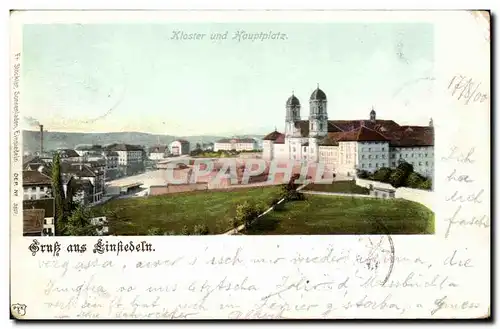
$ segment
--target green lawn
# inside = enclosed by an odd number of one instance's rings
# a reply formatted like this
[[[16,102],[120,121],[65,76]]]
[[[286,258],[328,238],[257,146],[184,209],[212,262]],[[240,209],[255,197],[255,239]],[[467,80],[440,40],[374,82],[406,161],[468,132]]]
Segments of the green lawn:
[[[282,210],[272,212],[255,222],[253,226],[246,234],[381,234],[387,233],[394,234],[434,234],[434,214],[431,210],[420,204],[402,199],[390,199],[360,198],[320,195],[307,195],[305,201],[296,201],[287,203]]]
[[[269,203],[278,192],[281,187],[274,186],[270,187],[241,188],[230,191],[200,191],[149,197],[114,200],[95,208],[96,214],[108,215],[110,234],[121,235],[146,235],[150,229],[157,228],[163,233],[170,232],[179,233],[186,224],[191,232],[195,224],[207,224],[211,234],[219,234],[231,229],[229,220],[234,217],[236,205],[248,200],[256,203],[263,202]],[[109,211],[114,211],[115,215],[110,216]]]
[[[329,192],[341,193],[362,194],[369,194],[369,190],[367,188],[361,187],[356,184],[354,180],[347,181],[336,181],[330,184],[310,184],[305,187],[304,190],[314,191]]]

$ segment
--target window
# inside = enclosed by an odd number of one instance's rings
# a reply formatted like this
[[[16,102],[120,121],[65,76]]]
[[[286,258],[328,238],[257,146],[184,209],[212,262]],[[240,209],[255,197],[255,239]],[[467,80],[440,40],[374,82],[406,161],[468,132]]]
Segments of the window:
[[[392,154],[391,157],[392,158],[394,159],[396,155],[397,154]]]
[[[378,195],[378,192],[375,191],[374,194],[377,198]]]
[[[411,162],[412,167],[414,164],[414,162]]]
[[[296,152],[296,148],[294,146],[293,148],[293,152]]]
[[[385,159],[385,155],[382,155],[382,158]]]
[[[373,157],[370,155],[368,155],[368,158],[371,159]]]
[[[362,159],[365,159],[365,155],[362,155]]]
[[[429,162],[427,161],[425,163],[427,167],[429,164]]]
[[[362,164],[362,168],[365,168],[365,164]]]
[[[375,155],[375,158],[378,159],[378,155]]]
[[[393,161],[392,164],[392,166],[396,166],[396,162]]]
[[[422,164],[422,162],[419,162],[419,166],[423,165]]]
[[[370,164],[369,162],[368,167],[371,168],[371,163]]]
[[[411,155],[412,159],[414,156],[413,152]]]
[[[380,150],[384,151],[386,149],[382,147],[382,149]]]
[[[407,155],[406,153],[405,158],[408,158],[408,154]]]
[[[379,166],[378,162],[377,164],[376,162],[376,168],[380,167]]]
[[[368,148],[369,153],[371,150],[371,148]]]

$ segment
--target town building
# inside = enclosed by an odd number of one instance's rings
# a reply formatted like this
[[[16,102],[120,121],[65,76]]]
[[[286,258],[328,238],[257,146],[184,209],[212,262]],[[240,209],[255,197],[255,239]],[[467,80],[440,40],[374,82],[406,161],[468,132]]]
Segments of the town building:
[[[214,143],[214,151],[232,151],[230,150],[239,151],[252,151],[257,149],[257,141],[252,138],[225,138],[220,140],[219,140]]]
[[[375,110],[372,108],[367,119],[349,120],[328,120],[327,98],[325,93],[318,87],[309,98],[310,111],[308,120],[302,120],[300,115],[301,105],[299,100],[293,93],[286,103],[285,130],[283,134],[276,130],[264,137],[262,157],[267,160],[278,159],[291,160],[304,162],[323,163],[326,168],[347,176],[355,176],[358,169],[372,172],[382,167],[396,168],[400,161],[405,161],[413,165],[415,171],[427,177],[433,177],[434,169],[434,130],[431,119],[428,126],[418,126],[400,125],[392,120],[382,120],[377,118]]]
[[[150,160],[161,160],[168,156],[168,146],[164,145],[156,145],[151,147],[150,147],[148,151],[149,151],[149,156],[148,156]]]
[[[52,182],[51,177],[44,173],[44,166],[40,166],[34,170],[23,170],[22,174],[23,194],[23,200],[35,200],[47,198],[51,197],[52,186]]]
[[[100,145],[79,145],[75,147],[75,152],[79,154],[80,156],[84,156],[90,153],[97,153],[101,154],[103,151],[103,147]]]
[[[82,163],[61,163],[61,173],[63,178],[67,182],[69,182],[71,178],[84,181],[86,180],[90,182],[92,186],[92,204],[100,202],[105,193],[105,171],[103,166],[96,164],[93,166],[89,163],[84,164]],[[84,184],[82,181],[80,184]]]
[[[68,162],[77,162],[82,160],[82,158],[75,150],[71,149],[58,149],[56,152],[59,154],[61,162],[63,161]]]
[[[143,150],[140,146],[120,143],[122,144],[113,144],[106,147],[106,150],[109,151],[116,152],[118,155],[118,166],[127,166],[143,162]]]
[[[23,200],[23,235],[51,236],[55,235],[55,202],[53,198],[43,198],[45,199],[27,200]]]
[[[188,155],[190,151],[190,144],[187,140],[179,139],[174,141],[170,144],[170,153],[175,156],[186,155]]]

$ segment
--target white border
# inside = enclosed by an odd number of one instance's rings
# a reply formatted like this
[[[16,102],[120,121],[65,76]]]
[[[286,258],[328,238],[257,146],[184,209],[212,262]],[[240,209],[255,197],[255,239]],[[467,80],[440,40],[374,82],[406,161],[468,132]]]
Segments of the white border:
[[[102,8],[104,4],[97,2],[93,5],[91,1],[87,1],[85,8]],[[110,6],[108,2],[105,8],[131,8],[124,6],[124,2],[118,2],[113,5],[115,6]],[[425,6],[425,2],[419,2],[420,7],[413,7],[416,8],[436,8],[436,4],[433,0],[430,5]],[[183,2],[182,5],[169,7],[180,8],[193,7],[197,6],[189,2]],[[15,7],[20,8],[34,8],[35,6],[29,2],[23,6],[20,6],[17,2]],[[44,4],[43,7],[48,8],[61,8],[62,3],[60,3],[58,7],[56,2],[56,5],[52,5]],[[67,8],[82,8],[81,4],[71,6],[70,4],[64,3]],[[297,6],[296,2],[292,1],[287,3],[288,6],[297,8],[302,6]],[[360,8],[370,8],[370,4],[363,4]],[[453,4],[456,6],[461,6],[462,1],[460,2],[454,2]],[[355,7],[355,2],[349,2],[350,8]],[[479,7],[481,2],[474,2],[474,7]],[[211,8],[215,8],[219,7],[218,4],[212,3],[213,7]],[[254,2],[251,7],[258,6],[258,2]],[[146,8],[143,1],[141,8]],[[38,4],[37,8],[41,8],[40,4]],[[322,7],[326,7],[326,4],[322,4]],[[159,8],[158,3],[155,8]],[[5,129],[4,131],[9,131],[9,129]],[[4,90],[8,90],[8,88],[4,88]],[[264,3],[264,8],[267,7]],[[461,7],[468,7],[466,5]],[[310,8],[313,6],[307,6]],[[139,6],[134,6],[137,8]],[[469,6],[472,4],[468,4]],[[196,7],[200,7],[199,5]]]

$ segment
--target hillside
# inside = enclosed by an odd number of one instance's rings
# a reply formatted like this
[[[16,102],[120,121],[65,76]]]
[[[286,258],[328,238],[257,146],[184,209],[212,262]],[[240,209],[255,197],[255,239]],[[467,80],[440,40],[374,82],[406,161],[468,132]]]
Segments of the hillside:
[[[61,148],[73,148],[80,144],[98,144],[102,145],[114,143],[124,143],[138,145],[152,146],[160,142],[160,144],[169,144],[174,140],[179,138],[187,140],[192,144],[192,148],[197,143],[212,143],[217,140],[229,136],[179,136],[163,135],[135,132],[121,132],[99,133],[80,133],[58,132],[50,132],[44,131],[44,150],[51,150]],[[39,131],[23,130],[23,151],[35,152],[40,150],[40,135]],[[261,138],[264,136],[249,136],[248,137]]]

